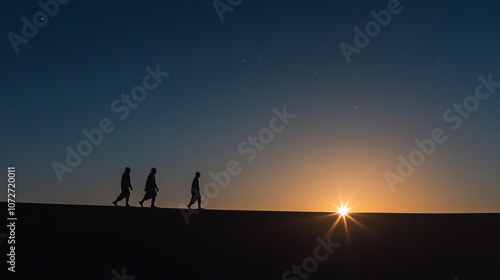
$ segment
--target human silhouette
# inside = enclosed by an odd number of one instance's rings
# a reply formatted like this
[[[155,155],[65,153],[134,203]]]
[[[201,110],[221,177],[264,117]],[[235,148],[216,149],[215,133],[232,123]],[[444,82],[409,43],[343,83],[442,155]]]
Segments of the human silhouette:
[[[118,207],[117,202],[122,200],[124,197],[126,200],[126,207],[130,207],[129,202],[130,193],[129,189],[130,187],[130,190],[133,190],[130,179],[130,175],[131,169],[128,167],[126,167],[121,179],[121,192],[120,194],[113,203],[116,207],[117,205]]]
[[[191,207],[195,202],[196,200],[198,203],[198,208],[199,210],[203,210],[203,208],[201,208],[201,197],[199,185],[199,180],[198,180],[201,175],[200,172],[196,172],[195,176],[192,183],[191,190],[191,195],[192,193],[191,199],[188,205],[187,206],[190,210],[191,208]]]
[[[150,174],[148,175],[145,187],[145,192],[146,192],[143,199],[138,203],[140,204],[142,208],[145,200],[151,199],[152,200],[151,204],[151,208],[156,208],[155,203],[155,199],[157,195],[157,191],[159,191],[158,187],[157,187],[155,178],[156,170],[155,168],[152,168]]]

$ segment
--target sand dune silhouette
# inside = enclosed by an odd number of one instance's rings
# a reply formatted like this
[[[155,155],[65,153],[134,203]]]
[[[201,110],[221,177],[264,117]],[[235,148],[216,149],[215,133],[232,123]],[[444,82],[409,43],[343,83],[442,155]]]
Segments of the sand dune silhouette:
[[[146,279],[175,279],[179,274],[185,279],[300,279],[305,276],[309,279],[456,279],[498,279],[500,275],[498,263],[500,256],[500,214],[411,214],[355,213],[349,215],[357,221],[346,218],[346,225],[342,220],[332,229],[338,214],[305,212],[284,212],[205,210],[191,219],[191,223],[187,225],[178,209],[157,209],[133,207],[62,205],[17,203],[18,226],[16,232],[16,277],[24,279],[117,279],[116,275]],[[6,242],[1,242],[2,252],[5,252]],[[0,203],[1,207],[7,208],[6,203]]]

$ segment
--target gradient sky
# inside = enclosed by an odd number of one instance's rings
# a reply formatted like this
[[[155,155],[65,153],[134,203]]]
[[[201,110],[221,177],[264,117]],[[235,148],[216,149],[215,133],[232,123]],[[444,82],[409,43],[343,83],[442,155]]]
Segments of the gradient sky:
[[[244,1],[220,19],[211,1],[72,1],[60,8],[27,44],[20,44],[17,55],[8,38],[9,31],[22,36],[23,16],[32,21],[33,14],[41,9],[36,1],[10,1],[3,4],[1,15],[2,99],[0,124],[5,129],[0,140],[2,167],[17,166],[17,201],[29,202],[110,205],[120,191],[120,178],[125,167],[132,167],[131,204],[137,206],[144,193],[145,181],[151,167],[157,167],[158,205],[162,207],[178,207],[189,202],[191,181],[196,171],[200,171],[202,188],[214,180],[207,174],[225,169],[228,162],[235,159],[242,169],[213,199],[203,195],[203,207],[215,209],[333,211],[339,203],[348,201],[353,211],[408,212],[500,212],[500,174],[498,170],[500,154],[500,87],[455,130],[443,120],[443,113],[474,93],[480,75],[500,82],[499,1],[401,1],[402,12],[392,15],[390,23],[347,63],[339,46],[342,41],[354,46],[355,26],[362,28],[373,19],[369,11],[387,9],[388,1]],[[385,172],[397,173],[400,155],[406,158],[417,148],[413,140],[429,138],[434,128],[442,128],[449,137],[392,192],[384,176]],[[97,128],[102,118],[109,118],[115,127],[71,173],[65,173],[60,183],[51,164],[55,161],[65,164],[66,146],[74,147],[85,138],[81,131]],[[171,73],[123,120],[109,108],[113,101],[142,83],[146,65],[154,68],[159,64],[161,71]],[[239,144],[269,125],[274,108],[281,111],[285,105],[296,117],[249,162],[238,150]],[[3,182],[7,181],[7,170],[2,173]]]

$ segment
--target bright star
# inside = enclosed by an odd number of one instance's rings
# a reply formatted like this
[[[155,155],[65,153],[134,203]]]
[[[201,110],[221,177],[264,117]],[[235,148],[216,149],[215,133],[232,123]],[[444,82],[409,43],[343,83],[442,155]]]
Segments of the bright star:
[[[338,210],[337,212],[342,216],[346,216],[347,215],[349,210],[351,209],[349,208],[347,208],[347,204],[345,205],[343,205],[342,202],[340,207],[337,206]]]

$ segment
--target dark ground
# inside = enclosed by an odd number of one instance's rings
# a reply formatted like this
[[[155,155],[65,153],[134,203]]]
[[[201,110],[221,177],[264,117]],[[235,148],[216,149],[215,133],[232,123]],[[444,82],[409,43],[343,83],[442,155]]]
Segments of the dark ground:
[[[349,237],[345,234],[344,221],[340,222],[332,233],[328,231],[339,215],[322,213],[206,210],[197,215],[192,215],[189,226],[178,209],[125,208],[121,207],[35,204],[17,203],[16,208],[16,274],[7,271],[7,238],[0,239],[1,258],[3,266],[0,279],[133,279],[162,279],[430,279],[500,279],[500,214],[350,214],[360,225],[346,218]],[[329,256],[325,261],[313,261],[315,249],[319,246],[318,237],[342,244],[330,254],[323,247],[318,252],[321,257]],[[306,258],[306,271],[302,268],[302,275],[294,274],[282,275],[294,265],[301,266]],[[2,202],[3,221],[6,225],[7,204]],[[7,233],[7,229],[2,226],[0,233]]]

